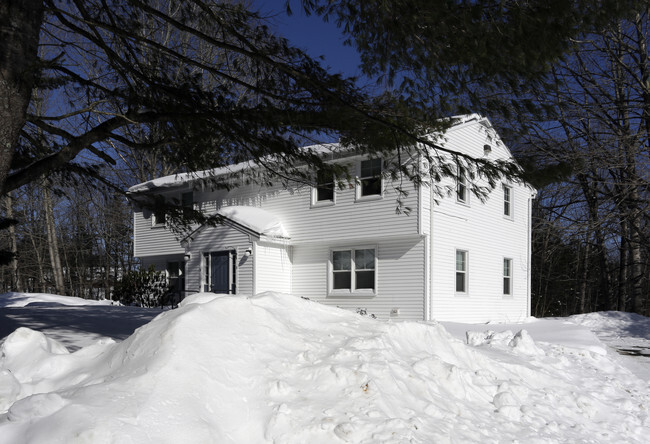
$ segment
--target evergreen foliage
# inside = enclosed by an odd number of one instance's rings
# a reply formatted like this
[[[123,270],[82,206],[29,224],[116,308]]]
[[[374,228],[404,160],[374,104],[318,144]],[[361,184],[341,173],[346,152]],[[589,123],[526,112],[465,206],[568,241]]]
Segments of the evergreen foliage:
[[[132,271],[124,275],[115,287],[113,295],[113,299],[117,300],[124,305],[135,305],[143,307],[154,307],[163,305],[168,291],[167,281],[165,272],[157,271],[151,265],[149,268]]]

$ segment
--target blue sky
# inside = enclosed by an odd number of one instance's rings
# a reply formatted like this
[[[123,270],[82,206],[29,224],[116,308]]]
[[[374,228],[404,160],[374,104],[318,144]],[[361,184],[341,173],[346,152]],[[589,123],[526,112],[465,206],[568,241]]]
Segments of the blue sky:
[[[330,72],[337,73],[341,72],[349,76],[361,76],[358,67],[360,63],[360,57],[354,48],[343,45],[344,37],[334,23],[326,23],[319,17],[314,15],[306,16],[302,10],[299,1],[291,1],[293,16],[286,16],[285,1],[262,2],[258,1],[263,16],[272,16],[272,24],[276,26],[277,33],[285,37],[295,46],[306,51],[311,56],[315,58],[324,56],[323,67],[330,67]]]

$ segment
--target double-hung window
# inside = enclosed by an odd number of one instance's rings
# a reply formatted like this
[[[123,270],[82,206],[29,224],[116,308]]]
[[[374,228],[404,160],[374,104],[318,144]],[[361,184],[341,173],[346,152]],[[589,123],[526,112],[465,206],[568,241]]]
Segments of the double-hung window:
[[[166,213],[164,209],[162,208],[156,208],[153,210],[152,219],[152,227],[164,227],[166,223]]]
[[[360,162],[359,188],[358,197],[361,198],[369,196],[381,196],[382,192],[382,166],[383,162],[381,158],[376,159],[371,159],[365,160]]]
[[[335,188],[334,177],[331,171],[321,170],[317,174],[317,183],[314,192],[313,201],[315,204],[324,203],[334,203],[335,195]]]
[[[505,258],[503,262],[503,296],[512,296],[512,259]]]
[[[187,218],[191,216],[192,215],[194,200],[193,192],[191,190],[190,192],[182,193],[181,198],[181,202],[183,210],[183,216]]]
[[[467,181],[464,175],[461,174],[457,176],[456,187],[456,194],[457,202],[464,203],[468,203],[468,194]]]
[[[455,291],[458,293],[467,293],[468,271],[468,252],[461,250],[456,250],[456,274]]]
[[[507,218],[512,218],[512,188],[508,186],[504,185],[503,188],[503,215]]]
[[[333,250],[331,253],[331,282],[330,293],[334,295],[359,293],[358,294],[376,294],[376,248],[358,248],[356,249],[349,249]]]

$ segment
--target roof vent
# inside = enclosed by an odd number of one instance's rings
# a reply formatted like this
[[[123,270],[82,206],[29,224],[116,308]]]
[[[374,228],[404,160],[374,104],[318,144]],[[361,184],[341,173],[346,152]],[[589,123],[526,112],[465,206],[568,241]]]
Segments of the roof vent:
[[[490,145],[486,144],[485,144],[483,148],[484,148],[484,155],[487,156],[491,153],[492,149]]]

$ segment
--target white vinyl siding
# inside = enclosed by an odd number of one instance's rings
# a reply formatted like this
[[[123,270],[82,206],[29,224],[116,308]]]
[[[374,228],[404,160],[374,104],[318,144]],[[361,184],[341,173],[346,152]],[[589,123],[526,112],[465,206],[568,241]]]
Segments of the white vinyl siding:
[[[153,214],[147,210],[143,211],[136,211],[134,215],[134,229],[137,242],[134,246],[134,256],[141,258],[151,256],[178,254],[183,254],[185,250],[181,247],[178,238],[173,232],[163,225],[152,229],[152,224]]]
[[[350,295],[343,297],[332,297],[328,295],[330,257],[333,250],[346,250],[347,244],[332,247],[326,243],[312,243],[293,246],[292,253],[293,272],[292,277],[292,294],[306,297],[324,304],[336,306],[354,311],[361,308],[381,319],[389,319],[420,320],[424,319],[424,296],[425,292],[424,271],[425,237],[411,237],[377,240],[371,242],[360,239],[350,245],[364,246],[373,245],[376,249],[376,285],[377,291],[374,296]]]
[[[456,204],[456,195],[440,199],[438,204],[432,205],[431,236],[431,261],[429,265],[431,276],[430,319],[462,322],[519,321],[529,316],[528,283],[529,264],[528,257],[529,232],[527,215],[531,191],[523,185],[511,183],[511,213],[522,217],[511,219],[504,218],[504,193],[501,185],[492,191],[485,203],[476,202],[469,206]],[[482,157],[485,134],[483,129],[468,125],[448,131],[446,149],[465,152],[475,157]],[[467,292],[462,295],[456,292],[456,274],[455,265],[457,248],[468,252]],[[512,292],[508,298],[503,296],[503,262],[505,257],[511,259]],[[511,155],[502,144],[492,143],[491,159],[505,159]],[[456,186],[455,178],[449,178],[443,185]],[[474,147],[472,152],[467,147]]]
[[[282,245],[265,242],[256,242],[253,253],[255,268],[254,274],[255,278],[255,293],[260,293],[266,291],[274,291],[288,293],[292,292],[291,283],[292,265],[291,260],[290,247],[286,245]]]

